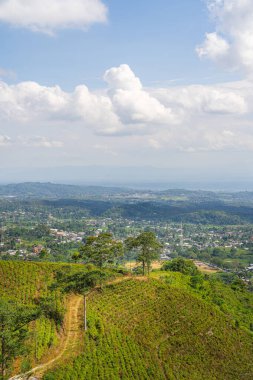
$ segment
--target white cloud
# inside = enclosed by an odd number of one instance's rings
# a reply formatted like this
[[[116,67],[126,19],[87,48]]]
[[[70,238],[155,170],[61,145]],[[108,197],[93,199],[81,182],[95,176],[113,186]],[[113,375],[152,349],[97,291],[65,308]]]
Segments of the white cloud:
[[[119,119],[117,114],[113,110],[112,103],[109,97],[107,96],[95,94],[89,91],[88,87],[81,85],[77,86],[75,90],[70,96],[69,112],[71,117],[81,120],[85,126],[93,128],[96,132],[104,134],[112,134],[117,133],[123,127]]]
[[[11,140],[9,136],[1,135],[0,136],[0,146],[5,146],[10,144]]]
[[[61,120],[67,122],[77,122],[85,127],[93,129],[96,133],[109,134],[127,133],[131,134],[139,131],[149,133],[151,129],[157,126],[163,126],[177,125],[185,121],[191,114],[227,114],[240,115],[247,114],[253,95],[253,90],[250,82],[238,82],[234,84],[216,85],[210,86],[194,85],[182,87],[173,87],[157,89],[144,89],[141,82],[126,64],[106,71],[104,78],[108,84],[108,89],[105,93],[92,92],[84,85],[77,86],[73,92],[65,92],[58,86],[50,87],[42,86],[35,82],[22,82],[16,85],[9,85],[0,81],[0,119],[4,122],[14,122],[22,124],[30,123],[34,121],[49,121],[56,124]]]
[[[206,38],[203,44],[197,47],[196,50],[200,58],[205,57],[212,59],[213,61],[219,60],[228,55],[230,47],[227,41],[220,36],[215,32],[213,33],[206,33]]]
[[[166,105],[170,105],[174,110],[179,109],[186,115],[199,113],[204,114],[213,114],[217,113],[222,114],[232,114],[236,115],[245,114],[248,112],[248,104],[247,99],[249,95],[249,91],[242,88],[230,88],[228,84],[221,84],[219,85],[208,86],[200,85],[193,85],[182,87],[177,87],[165,89],[157,89],[153,90],[154,95],[159,99],[159,101]],[[253,94],[253,89],[251,89],[251,94]]]
[[[140,91],[142,90],[142,86],[141,82],[139,78],[135,76],[134,72],[131,69],[127,64],[122,64],[118,67],[115,67],[111,68],[105,72],[104,76],[104,80],[108,83],[109,87],[109,89],[114,90],[119,90],[117,89],[128,91]]]
[[[0,104],[1,114],[0,118],[8,120],[13,120],[21,122],[26,122],[37,117],[44,118],[48,118],[53,114],[62,111],[68,102],[68,95],[61,90],[58,86],[52,87],[45,87],[40,85],[35,82],[22,82],[16,85],[9,85],[3,82],[0,82]]]
[[[106,154],[108,154],[114,156],[118,156],[118,153],[110,148],[107,144],[96,144],[92,146],[95,148],[93,149],[95,149]]]
[[[157,152],[173,149],[185,152],[212,151],[231,149],[240,149],[253,150],[253,123],[251,118],[253,111],[253,89],[252,82],[248,80],[216,85],[197,85],[151,89],[143,87],[141,81],[126,64],[106,71],[104,78],[108,85],[108,89],[97,91],[90,91],[86,85],[78,85],[73,92],[65,92],[58,86],[50,87],[42,86],[35,82],[24,82],[14,85],[9,85],[0,81],[0,126],[6,135],[13,134],[14,129],[17,135],[31,135],[36,137],[14,139],[14,143],[28,147],[60,148],[72,145],[73,150],[75,145],[88,138],[92,142],[89,147],[102,154],[109,156],[116,156],[119,147],[114,145],[113,140],[123,145],[123,141],[142,141],[142,147]],[[9,142],[2,139],[2,145]]]
[[[42,86],[34,82],[23,82],[16,85],[9,85],[0,81],[0,121],[5,122],[25,124],[35,122],[49,121],[56,124],[60,121],[71,122],[76,122],[83,125],[84,127],[93,129],[96,133],[109,135],[118,134],[149,133],[149,128],[153,128],[156,125],[165,125],[178,123],[180,120],[180,115],[173,112],[170,107],[164,105],[147,91],[143,89],[140,81],[127,65],[122,65],[118,68],[114,68],[105,72],[105,79],[109,85],[108,91],[104,94],[95,93],[90,91],[85,85],[78,85],[72,93],[64,92],[59,86],[49,87]]]
[[[52,34],[59,29],[73,28],[84,29],[94,23],[106,22],[107,18],[107,9],[101,0],[5,0],[0,2],[0,21],[8,23],[14,26],[27,28],[34,31]]]
[[[253,4],[252,0],[207,0],[207,4],[211,17],[214,21],[216,26],[216,31],[213,33],[207,33],[205,41],[201,46],[197,47],[198,54],[202,57],[204,56],[216,61],[226,62],[227,66],[233,69],[236,68],[242,68],[249,74],[253,74],[253,25],[252,21],[253,17]]]
[[[63,143],[62,141],[50,140],[49,138],[41,136],[34,136],[36,137],[23,138],[19,138],[18,140],[18,144],[19,142],[22,144],[26,146],[32,147],[53,148],[62,148],[64,144]]]
[[[164,124],[177,123],[179,115],[174,115],[170,107],[166,107],[153,97],[147,91],[143,89],[141,82],[135,75],[128,65],[124,64],[106,71],[104,78],[109,86],[109,93],[115,111],[118,115],[123,123],[130,124],[137,124],[141,123],[150,124]]]
[[[212,118],[208,120],[193,119],[186,125],[182,125],[179,129],[175,128],[171,128],[170,130],[159,130],[151,140],[148,136],[146,139],[146,145],[161,152],[169,152],[171,153],[176,151],[188,153],[207,152],[240,152],[253,151],[253,136],[252,127],[247,131],[242,128],[240,129],[235,125],[232,124],[232,120],[229,120],[229,130],[227,121],[222,121],[216,118]]]
[[[148,141],[149,146],[153,148],[154,149],[159,150],[161,148],[161,144],[158,140],[153,138],[149,138]]]

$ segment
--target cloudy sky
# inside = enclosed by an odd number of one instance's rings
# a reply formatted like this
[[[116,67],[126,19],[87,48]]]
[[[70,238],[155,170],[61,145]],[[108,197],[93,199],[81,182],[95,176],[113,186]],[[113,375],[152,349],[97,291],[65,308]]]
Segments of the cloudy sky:
[[[203,177],[210,180],[228,179],[252,179],[253,153],[253,0],[127,0],[0,0],[0,168],[3,173],[15,169],[89,166],[150,167],[164,168],[177,179],[185,173],[199,180]]]

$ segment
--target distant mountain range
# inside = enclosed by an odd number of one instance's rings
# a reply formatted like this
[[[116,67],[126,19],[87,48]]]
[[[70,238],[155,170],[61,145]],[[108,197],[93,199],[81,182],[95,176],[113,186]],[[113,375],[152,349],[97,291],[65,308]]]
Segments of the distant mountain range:
[[[111,186],[89,186],[79,185],[59,184],[48,182],[26,182],[22,183],[18,183],[5,185],[0,185],[0,197],[36,198],[54,198],[58,199],[75,198],[97,198],[110,197],[115,198],[120,197],[139,200],[150,200],[182,202],[191,202],[195,203],[204,202],[219,202],[232,203],[237,202],[244,203],[253,202],[253,192],[219,192],[199,190],[171,189],[161,191]]]
[[[10,202],[15,209],[15,203],[23,203],[32,208],[34,200],[43,206],[57,208],[67,208],[86,209],[90,216],[119,217],[142,220],[168,220],[176,222],[212,224],[216,224],[220,225],[231,224],[253,223],[253,192],[240,192],[234,193],[205,191],[201,190],[196,191],[181,189],[169,189],[165,191],[139,190],[117,187],[89,186],[66,185],[51,183],[29,182],[5,185],[0,186],[0,205],[4,211],[8,209]]]
[[[4,185],[0,186],[0,196],[11,197],[32,197],[39,198],[43,197],[50,198],[73,198],[92,196],[105,196],[114,195],[118,193],[128,193],[133,191],[125,189],[113,187],[93,186],[84,186],[72,185],[56,184],[48,182],[47,183],[33,182],[27,182],[23,183],[13,184]]]
[[[31,182],[46,182],[66,184],[118,187],[129,187],[143,189],[164,190],[173,188],[176,189],[206,190],[217,191],[215,190],[230,191],[253,190],[253,180],[252,176],[241,174],[241,177],[236,176],[232,168],[223,175],[204,169],[196,171],[189,170],[185,167],[181,168],[175,162],[172,167],[165,168],[149,166],[141,166],[137,167],[129,166],[104,166],[100,165],[43,167],[22,167],[16,168],[3,166],[0,170],[0,184]]]

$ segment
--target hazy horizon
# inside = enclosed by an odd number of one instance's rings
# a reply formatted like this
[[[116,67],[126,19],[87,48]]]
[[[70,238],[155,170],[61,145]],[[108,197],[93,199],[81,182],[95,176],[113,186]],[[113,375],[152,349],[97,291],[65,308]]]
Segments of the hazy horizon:
[[[90,186],[104,186],[127,187],[135,189],[159,190],[172,189],[205,190],[218,191],[253,191],[253,179],[241,177],[240,179],[219,177],[212,179],[202,173],[197,173],[200,175],[194,177],[191,173],[184,173],[170,170],[165,168],[146,167],[126,167],[80,166],[78,167],[62,167],[40,168],[33,169],[29,168],[16,169],[1,171],[0,176],[0,184],[3,185],[28,182],[34,182],[79,185]]]

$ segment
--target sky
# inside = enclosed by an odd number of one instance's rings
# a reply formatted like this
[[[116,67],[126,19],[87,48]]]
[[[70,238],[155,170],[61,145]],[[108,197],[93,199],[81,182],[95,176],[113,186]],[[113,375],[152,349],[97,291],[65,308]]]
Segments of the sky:
[[[104,168],[125,168],[125,176],[131,178],[131,168],[147,180],[181,180],[185,178],[200,181],[253,181],[252,167],[253,163],[253,0],[127,0],[1,0],[0,8],[0,181],[50,179],[47,173],[61,172],[61,181],[70,182],[74,168],[91,168],[85,175],[87,179],[95,166],[102,173]],[[154,176],[155,168],[159,168],[160,178]],[[34,174],[43,173],[40,178]]]

